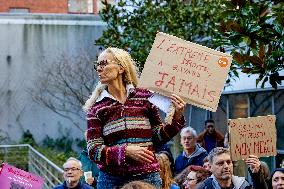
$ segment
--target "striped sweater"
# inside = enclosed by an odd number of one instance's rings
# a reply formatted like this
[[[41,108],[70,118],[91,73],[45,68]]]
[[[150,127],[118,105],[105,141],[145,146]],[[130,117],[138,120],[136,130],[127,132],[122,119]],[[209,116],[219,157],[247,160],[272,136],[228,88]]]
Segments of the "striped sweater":
[[[90,158],[96,162],[101,170],[113,175],[117,175],[121,176],[126,175],[134,175],[154,172],[159,171],[159,166],[157,160],[152,163],[140,163],[125,156],[126,146],[131,145],[137,145],[143,147],[147,147],[149,150],[154,151],[154,146],[164,144],[177,134],[184,125],[184,120],[183,116],[180,120],[173,120],[171,124],[164,125],[161,121],[156,106],[155,106],[147,100],[152,94],[151,92],[145,89],[135,88],[129,94],[124,104],[121,103],[111,98],[105,97],[93,105],[87,113],[87,147]]]

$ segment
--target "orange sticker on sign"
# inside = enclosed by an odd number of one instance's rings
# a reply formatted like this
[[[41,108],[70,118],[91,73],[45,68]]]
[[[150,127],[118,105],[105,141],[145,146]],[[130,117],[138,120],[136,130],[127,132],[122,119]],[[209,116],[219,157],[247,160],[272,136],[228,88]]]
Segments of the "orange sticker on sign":
[[[229,63],[228,64],[228,59],[224,57],[222,57],[218,60],[218,64],[222,67],[226,67]]]

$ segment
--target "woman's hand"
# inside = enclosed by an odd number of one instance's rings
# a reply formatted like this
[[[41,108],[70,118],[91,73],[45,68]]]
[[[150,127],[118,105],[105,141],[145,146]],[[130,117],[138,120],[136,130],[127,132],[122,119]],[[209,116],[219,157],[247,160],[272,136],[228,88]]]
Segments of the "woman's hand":
[[[170,98],[175,107],[175,111],[174,118],[176,119],[180,119],[182,116],[184,112],[186,103],[185,102],[185,101],[178,96],[179,95],[173,94],[170,97]]]
[[[254,155],[249,155],[249,156],[245,161],[245,162],[250,168],[253,174],[254,173],[258,173],[260,169],[260,161],[258,157]]]
[[[154,153],[149,150],[145,147],[135,146],[127,146],[126,149],[126,156],[132,159],[142,163],[151,163],[155,160],[154,155]]]

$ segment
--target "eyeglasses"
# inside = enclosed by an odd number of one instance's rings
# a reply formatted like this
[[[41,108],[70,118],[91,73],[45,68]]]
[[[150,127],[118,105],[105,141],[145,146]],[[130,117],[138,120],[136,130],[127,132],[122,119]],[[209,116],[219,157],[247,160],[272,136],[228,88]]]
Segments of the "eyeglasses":
[[[81,170],[81,169],[74,167],[70,168],[66,168],[62,169],[65,171],[63,172],[67,172],[71,170],[73,172],[80,170]]]
[[[117,63],[115,62],[117,61],[107,60],[103,60],[99,61],[94,61],[94,68],[96,71],[99,65],[101,69],[103,69],[112,62]],[[116,64],[120,65],[120,63],[118,63]]]

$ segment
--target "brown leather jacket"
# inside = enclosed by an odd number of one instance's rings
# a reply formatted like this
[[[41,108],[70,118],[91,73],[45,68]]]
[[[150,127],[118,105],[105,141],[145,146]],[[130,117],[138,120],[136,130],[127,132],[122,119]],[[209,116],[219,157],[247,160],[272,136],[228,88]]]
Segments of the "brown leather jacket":
[[[216,147],[224,147],[224,135],[220,132],[216,130],[215,131],[216,143]],[[197,139],[197,143],[199,143],[203,148],[207,150],[205,144],[204,136],[209,134],[207,132],[206,130],[204,131],[198,135]]]

